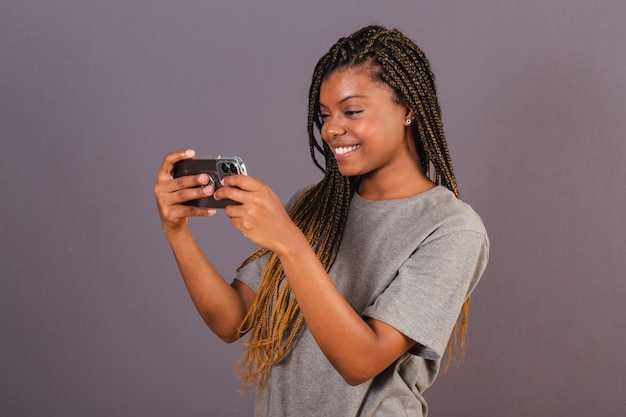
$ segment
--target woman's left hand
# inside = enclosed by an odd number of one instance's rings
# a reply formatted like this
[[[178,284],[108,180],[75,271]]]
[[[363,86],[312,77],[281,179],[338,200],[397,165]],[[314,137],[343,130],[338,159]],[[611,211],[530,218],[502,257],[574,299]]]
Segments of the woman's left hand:
[[[280,200],[271,188],[258,179],[243,175],[233,175],[224,178],[223,183],[224,187],[218,189],[215,193],[215,199],[223,199],[227,198],[241,203],[241,205],[231,205],[226,207],[225,213],[231,220],[231,224],[242,232],[244,236],[259,246],[279,254],[281,250],[288,249],[288,245],[297,234],[301,234],[300,230],[292,221]]]

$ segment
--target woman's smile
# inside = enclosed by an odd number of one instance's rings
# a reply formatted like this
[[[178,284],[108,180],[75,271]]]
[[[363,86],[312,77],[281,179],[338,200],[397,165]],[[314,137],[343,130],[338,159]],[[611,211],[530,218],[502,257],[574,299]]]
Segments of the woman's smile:
[[[341,146],[332,148],[334,154],[337,159],[345,159],[352,155],[355,151],[361,147],[361,145],[353,145],[349,146]]]

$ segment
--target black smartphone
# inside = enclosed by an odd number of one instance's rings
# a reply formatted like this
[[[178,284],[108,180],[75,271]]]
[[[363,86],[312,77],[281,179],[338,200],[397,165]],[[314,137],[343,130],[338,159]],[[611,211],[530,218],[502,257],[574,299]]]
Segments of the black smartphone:
[[[190,159],[182,160],[174,164],[172,173],[174,178],[204,173],[208,174],[210,181],[216,191],[222,187],[221,180],[227,176],[239,174],[243,175],[247,175],[246,167],[242,159],[236,156],[230,157],[216,156],[214,157],[198,157]],[[204,208],[224,208],[228,205],[241,204],[230,199],[217,200],[212,196],[188,201],[183,204]]]

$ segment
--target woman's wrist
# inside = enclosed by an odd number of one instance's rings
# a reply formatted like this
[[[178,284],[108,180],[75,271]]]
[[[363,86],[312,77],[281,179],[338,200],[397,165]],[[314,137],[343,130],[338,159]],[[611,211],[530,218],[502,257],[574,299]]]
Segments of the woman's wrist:
[[[183,224],[176,227],[168,227],[164,225],[162,230],[165,236],[168,241],[175,239],[190,233],[187,222],[186,220]]]
[[[280,247],[274,251],[275,253],[283,263],[289,262],[288,260],[300,257],[308,251],[312,251],[311,246],[307,239],[300,229],[294,224],[292,231],[283,241]]]

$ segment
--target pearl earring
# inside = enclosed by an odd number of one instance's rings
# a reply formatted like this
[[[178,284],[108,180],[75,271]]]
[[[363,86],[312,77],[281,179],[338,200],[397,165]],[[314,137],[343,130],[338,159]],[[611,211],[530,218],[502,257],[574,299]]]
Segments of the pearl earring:
[[[406,119],[405,123],[407,126],[411,124],[412,122],[412,120],[410,119]]]

